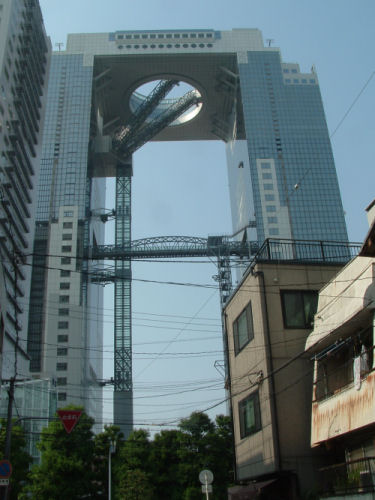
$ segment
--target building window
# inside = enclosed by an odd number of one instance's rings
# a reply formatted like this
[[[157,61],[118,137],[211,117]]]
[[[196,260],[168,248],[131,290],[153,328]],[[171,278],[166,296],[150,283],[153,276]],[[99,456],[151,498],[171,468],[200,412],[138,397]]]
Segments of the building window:
[[[71,271],[69,270],[60,270],[60,276],[63,277],[69,277],[71,275]]]
[[[69,365],[65,362],[66,363],[61,363],[61,362],[56,364],[56,370],[59,371],[66,371],[68,366]]]
[[[57,356],[66,356],[68,353],[68,349],[65,347],[58,347],[57,350]]]
[[[74,214],[73,211],[64,211],[64,217],[73,217]]]
[[[64,391],[64,393],[58,393],[58,401],[66,401],[67,399],[67,395]]]
[[[71,257],[62,257],[61,259],[61,263],[62,265],[66,265],[71,264]]]
[[[58,377],[57,380],[57,386],[66,386],[67,384],[67,377]]]
[[[69,325],[68,321],[59,321],[58,324],[58,329],[67,329]]]
[[[61,341],[63,343],[68,342],[68,335],[65,335],[61,334],[59,335],[58,336],[57,340],[60,344]]]
[[[70,283],[66,282],[62,282],[61,284],[60,282],[60,289],[62,290],[66,290],[70,289]]]
[[[266,211],[269,212],[276,212],[276,206],[272,205],[268,205],[267,207],[266,205]]]
[[[276,224],[278,221],[277,217],[268,217],[267,219],[269,224]]]
[[[259,395],[258,391],[253,393],[245,399],[239,402],[238,408],[239,412],[240,428],[240,435],[241,439],[251,435],[257,432],[261,429],[261,420],[259,400]]]
[[[272,173],[266,172],[264,173],[262,173],[262,179],[266,179],[267,180],[272,179]]]
[[[60,296],[59,297],[59,303],[69,303],[69,295],[62,295]]]
[[[236,356],[254,337],[252,311],[251,302],[250,302],[233,323],[233,331],[235,352]]]
[[[69,315],[69,309],[67,308],[59,308],[58,313],[59,316],[65,316]]]
[[[281,290],[281,296],[284,325],[285,328],[296,328],[306,329],[312,327],[313,319],[317,309],[318,301],[318,295],[317,291],[303,290]]]
[[[72,246],[68,245],[63,245],[61,249],[62,252],[71,252],[72,250]]]
[[[63,222],[63,229],[71,229],[73,227],[73,223],[71,222]]]
[[[62,236],[62,240],[72,240],[72,234],[70,233],[64,233]]]

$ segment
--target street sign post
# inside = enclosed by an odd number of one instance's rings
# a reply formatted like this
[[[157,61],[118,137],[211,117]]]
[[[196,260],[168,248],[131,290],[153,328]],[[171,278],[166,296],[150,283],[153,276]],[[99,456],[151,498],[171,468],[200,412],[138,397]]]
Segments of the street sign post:
[[[202,485],[202,493],[206,493],[206,500],[210,499],[208,494],[212,492],[212,487],[211,483],[213,482],[213,477],[214,479],[213,473],[209,470],[208,469],[200,472],[199,477],[199,479]]]
[[[67,433],[70,434],[74,428],[78,421],[82,413],[82,411],[74,410],[58,410],[57,413]]]
[[[206,493],[212,493],[213,489],[212,490],[212,485],[204,484],[206,485],[202,485],[202,493],[208,494]]]
[[[0,479],[7,479],[11,476],[12,472],[12,466],[9,460],[1,460],[0,463]]]
[[[12,466],[9,460],[1,460],[0,463],[0,486],[8,486],[9,484],[9,477],[11,476],[12,472]]]

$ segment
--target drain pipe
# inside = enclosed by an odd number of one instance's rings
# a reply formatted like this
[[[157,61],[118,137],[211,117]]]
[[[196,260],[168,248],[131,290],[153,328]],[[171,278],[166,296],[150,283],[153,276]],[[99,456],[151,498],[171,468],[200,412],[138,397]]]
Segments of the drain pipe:
[[[230,405],[229,404],[230,410],[230,414],[232,433],[232,441],[233,459],[234,479],[234,483],[237,484],[237,464],[236,457],[235,440],[234,427],[233,410],[233,406],[231,386],[231,374],[230,363],[229,350],[228,339],[227,318],[227,314],[224,312],[222,312],[224,319],[224,329],[225,349],[225,353],[227,372],[227,378],[226,382]]]
[[[254,277],[260,278],[262,290],[263,314],[263,321],[265,326],[265,330],[267,370],[269,377],[270,391],[272,431],[275,437],[274,442],[275,454],[276,470],[281,471],[280,439],[279,434],[278,416],[276,402],[273,360],[272,356],[271,345],[269,321],[266,291],[265,279],[263,271],[254,271],[252,268],[251,272]]]

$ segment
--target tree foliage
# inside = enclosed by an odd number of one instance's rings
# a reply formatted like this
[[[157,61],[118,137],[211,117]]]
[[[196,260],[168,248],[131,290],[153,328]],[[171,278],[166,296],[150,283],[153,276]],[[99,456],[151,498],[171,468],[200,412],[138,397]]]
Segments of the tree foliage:
[[[32,458],[26,450],[25,452],[26,442],[24,429],[18,425],[13,425],[11,433],[11,444],[10,463],[11,461],[13,471],[10,479],[9,496],[10,500],[17,499],[24,480],[27,474],[29,466],[32,460]],[[6,428],[6,421],[2,419],[0,421],[0,449],[4,451]]]
[[[64,500],[68,498],[72,500],[79,499],[92,495],[97,491],[96,482],[93,466],[95,455],[94,442],[92,428],[94,421],[83,412],[73,431],[67,434],[60,421],[53,421],[43,430],[38,447],[41,451],[41,463],[32,468],[28,478],[28,482],[19,499],[31,498],[41,500]],[[75,407],[69,407],[66,409],[78,409]]]
[[[215,499],[227,499],[227,488],[233,480],[233,456],[231,423],[229,417],[218,416],[213,423],[205,413],[194,412],[190,417],[181,420],[178,430],[164,430],[157,434],[150,440],[148,432],[141,430],[134,431],[122,445],[116,455],[116,463],[114,481],[115,500],[143,498],[179,500],[184,499],[189,500],[202,499],[202,494],[198,477],[201,470],[210,469],[214,475],[214,482],[213,486]],[[134,477],[134,488],[130,497],[129,484]],[[144,481],[138,481],[141,476]]]
[[[26,486],[17,498],[24,500],[31,498],[37,500],[57,500],[91,498],[97,500],[108,498],[108,461],[111,442],[116,444],[116,452],[111,456],[112,472],[112,499],[117,500],[193,500],[203,498],[198,477],[202,469],[210,469],[214,475],[213,491],[214,497],[219,500],[227,498],[227,488],[233,480],[233,462],[231,423],[229,417],[218,416],[213,423],[206,414],[197,412],[180,422],[178,429],[161,431],[151,440],[148,430],[134,430],[127,440],[123,440],[119,428],[115,426],[107,426],[102,433],[95,436],[92,431],[93,420],[83,412],[81,417],[71,434],[67,434],[59,420],[52,422],[43,432],[38,446],[41,451],[41,463],[33,467],[28,476]]]

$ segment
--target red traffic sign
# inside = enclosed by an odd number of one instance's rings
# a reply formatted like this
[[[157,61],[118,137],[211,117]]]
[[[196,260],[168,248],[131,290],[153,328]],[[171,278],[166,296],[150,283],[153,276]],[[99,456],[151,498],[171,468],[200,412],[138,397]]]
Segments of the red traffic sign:
[[[79,419],[82,413],[82,411],[74,410],[58,410],[57,413],[65,429],[68,434],[73,430]]]
[[[10,477],[12,473],[12,468],[11,464],[9,460],[1,460],[0,463],[0,479],[5,479]]]

